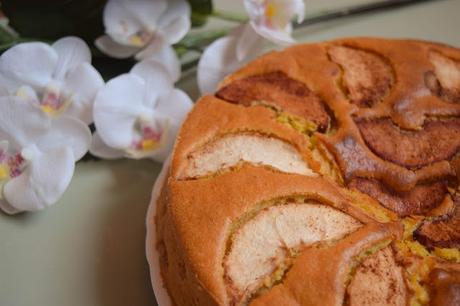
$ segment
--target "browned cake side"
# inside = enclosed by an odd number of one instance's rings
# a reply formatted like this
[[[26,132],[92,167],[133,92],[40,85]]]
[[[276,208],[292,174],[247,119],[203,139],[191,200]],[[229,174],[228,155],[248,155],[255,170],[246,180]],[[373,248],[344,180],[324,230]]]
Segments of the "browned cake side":
[[[216,95],[201,98],[185,122],[177,138],[168,180],[163,187],[156,218],[159,250],[162,255],[162,273],[169,293],[175,305],[455,305],[460,302],[460,189],[460,50],[448,46],[420,41],[355,38],[298,46],[265,55],[225,79]]]

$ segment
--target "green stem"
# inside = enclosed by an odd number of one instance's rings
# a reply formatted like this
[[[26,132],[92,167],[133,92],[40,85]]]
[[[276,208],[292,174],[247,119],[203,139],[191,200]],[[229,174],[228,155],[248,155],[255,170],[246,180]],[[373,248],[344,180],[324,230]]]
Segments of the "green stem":
[[[196,33],[190,33],[185,36],[176,46],[185,48],[190,49],[195,49],[204,47],[208,45],[213,42],[213,41],[226,35],[231,31],[228,27],[220,29],[208,31]]]
[[[0,41],[2,45],[16,41],[18,38],[18,36],[14,34],[14,33],[7,29],[5,25],[1,24],[0,27]]]
[[[39,42],[37,41],[43,42],[48,44],[52,44],[53,42],[51,41],[42,39],[26,38],[20,37],[22,38],[17,38],[13,40],[1,43],[0,44],[0,53],[16,45],[17,44],[28,42]]]
[[[248,20],[249,19],[245,16],[238,15],[240,14],[214,10],[211,14],[213,17],[228,21],[232,22],[243,23],[247,22]]]
[[[196,58],[187,62],[184,62],[181,66],[182,71],[184,72],[196,67],[198,65],[200,58]]]

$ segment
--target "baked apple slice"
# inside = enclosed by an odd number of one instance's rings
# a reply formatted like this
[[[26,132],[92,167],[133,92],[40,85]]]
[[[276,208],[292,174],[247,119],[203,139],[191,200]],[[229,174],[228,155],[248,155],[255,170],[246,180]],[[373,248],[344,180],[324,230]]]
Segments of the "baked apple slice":
[[[234,167],[243,162],[274,168],[279,171],[290,173],[294,173],[312,176],[317,175],[312,171],[294,146],[277,138],[264,136],[255,134],[242,133],[240,134],[230,134],[216,139],[205,145],[187,156],[187,165],[184,175],[185,177],[194,178],[208,175]]]

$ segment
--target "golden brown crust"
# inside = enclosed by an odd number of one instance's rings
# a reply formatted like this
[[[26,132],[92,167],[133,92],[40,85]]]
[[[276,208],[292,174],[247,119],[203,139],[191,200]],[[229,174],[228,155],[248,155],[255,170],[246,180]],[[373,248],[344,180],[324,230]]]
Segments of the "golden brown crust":
[[[431,301],[430,305],[437,306],[443,306],[460,305],[460,271],[458,271],[447,269],[436,268],[430,273]]]
[[[460,179],[460,106],[455,78],[451,82],[443,64],[456,75],[460,58],[460,50],[448,46],[420,41],[354,38],[316,44],[294,46],[281,52],[272,52],[260,58],[226,78],[217,94],[201,98],[185,122],[178,136],[172,159],[171,172],[159,202],[160,210],[157,216],[159,243],[158,248],[164,254],[162,272],[170,294],[177,305],[235,305],[240,302],[229,289],[223,264],[234,228],[241,218],[250,214],[260,205],[277,199],[301,196],[334,207],[362,222],[365,226],[340,240],[329,244],[320,243],[304,248],[276,284],[270,283],[265,292],[258,291],[250,305],[341,305],[346,297],[349,269],[358,253],[382,240],[401,240],[401,221],[383,224],[376,221],[392,219],[396,216],[377,218],[385,209],[379,211],[377,202],[367,203],[368,195],[401,217],[419,215],[421,222],[414,235],[407,233],[408,245],[417,247],[415,238],[430,250],[434,247],[459,247],[458,208],[446,216],[440,206],[456,192]],[[325,178],[282,173],[264,165],[242,163],[235,167],[203,177],[187,177],[186,172],[190,157],[211,142],[225,135],[251,133],[263,137],[273,137],[292,145],[311,169],[319,175],[325,161],[332,156],[337,173]],[[291,115],[306,118],[321,127],[312,137],[279,119],[279,109]],[[429,292],[436,301],[439,292],[453,292],[450,288],[446,289],[434,278],[431,283],[421,284],[434,287]],[[422,260],[410,249],[405,255],[407,261]],[[318,161],[318,147],[328,152]],[[359,190],[367,195],[344,189],[339,184]],[[437,217],[428,216],[438,208]],[[252,100],[263,100],[264,104],[256,104]],[[277,107],[266,107],[267,102]],[[457,270],[459,263],[452,263]]]
[[[178,137],[172,161],[172,176],[181,179],[185,179],[185,170],[187,167],[188,156],[211,141],[224,135],[251,132],[257,133],[262,135],[275,137],[294,145],[306,162],[314,171],[318,171],[320,166],[312,159],[310,150],[308,150],[309,142],[305,137],[286,125],[275,120],[275,112],[268,108],[261,106],[256,106],[248,108],[240,105],[230,104],[212,96],[205,96],[199,100],[183,125]]]
[[[202,283],[220,303],[226,302],[225,285],[223,279],[222,261],[231,224],[259,203],[277,198],[298,195],[304,195],[321,203],[332,205],[337,208],[364,222],[372,220],[349,202],[346,195],[341,193],[338,187],[324,179],[278,173],[259,167],[246,165],[237,171],[225,173],[217,177],[185,181],[169,181],[169,211],[173,227],[169,231],[177,231],[178,235],[171,243],[182,245],[183,249],[179,252],[180,256],[190,261],[189,266],[192,274],[196,274]]]
[[[347,287],[347,280],[352,272],[353,259],[362,251],[383,240],[394,238],[394,234],[389,227],[385,227],[380,225],[373,224],[364,227],[343,239],[333,246],[314,246],[304,250],[286,276],[282,283],[274,287],[266,293],[257,298],[250,304],[251,306],[266,305],[283,305],[286,298],[296,302],[284,304],[287,305],[323,305],[327,306],[340,305],[344,305],[345,294]]]

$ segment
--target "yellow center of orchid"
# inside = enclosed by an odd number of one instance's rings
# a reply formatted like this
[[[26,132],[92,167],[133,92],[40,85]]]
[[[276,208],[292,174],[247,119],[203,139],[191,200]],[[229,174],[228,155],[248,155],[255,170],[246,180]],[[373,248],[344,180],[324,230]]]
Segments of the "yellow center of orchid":
[[[59,85],[51,83],[44,89],[41,101],[37,96],[35,92],[32,88],[24,86],[19,88],[16,92],[16,96],[38,102],[41,110],[50,116],[54,117],[62,113],[71,102],[73,96],[62,94]]]
[[[0,181],[3,180],[9,179],[10,177],[9,172],[10,174],[10,170],[8,166],[6,165],[0,165]]]
[[[143,140],[141,146],[143,151],[149,151],[154,149],[158,147],[159,143],[160,142],[152,139],[145,139],[147,140]]]
[[[67,98],[62,95],[59,88],[54,86],[49,86],[51,87],[46,88],[41,101],[40,102],[40,106],[43,111],[52,117],[56,116],[63,112],[67,105],[70,104],[70,98]]]
[[[150,31],[145,30],[141,30],[136,33],[131,35],[129,38],[129,43],[133,46],[138,47],[142,47],[146,45],[153,37],[153,33]]]
[[[145,118],[140,118],[136,124],[135,129],[137,136],[132,142],[130,152],[134,155],[142,155],[151,152],[160,147],[164,140],[164,134],[167,126],[150,120]]]
[[[282,5],[276,1],[264,0],[266,1],[262,1],[262,7],[263,16],[262,21],[264,24],[264,26],[277,30],[285,30],[286,26],[290,23],[293,16],[293,12],[286,5]]]
[[[25,165],[25,161],[21,154],[17,154],[9,155],[6,151],[0,150],[0,181],[8,180],[15,177],[19,176],[23,170]]]
[[[276,14],[276,7],[273,3],[269,3],[266,5],[265,12],[265,16],[270,19],[274,17]]]

